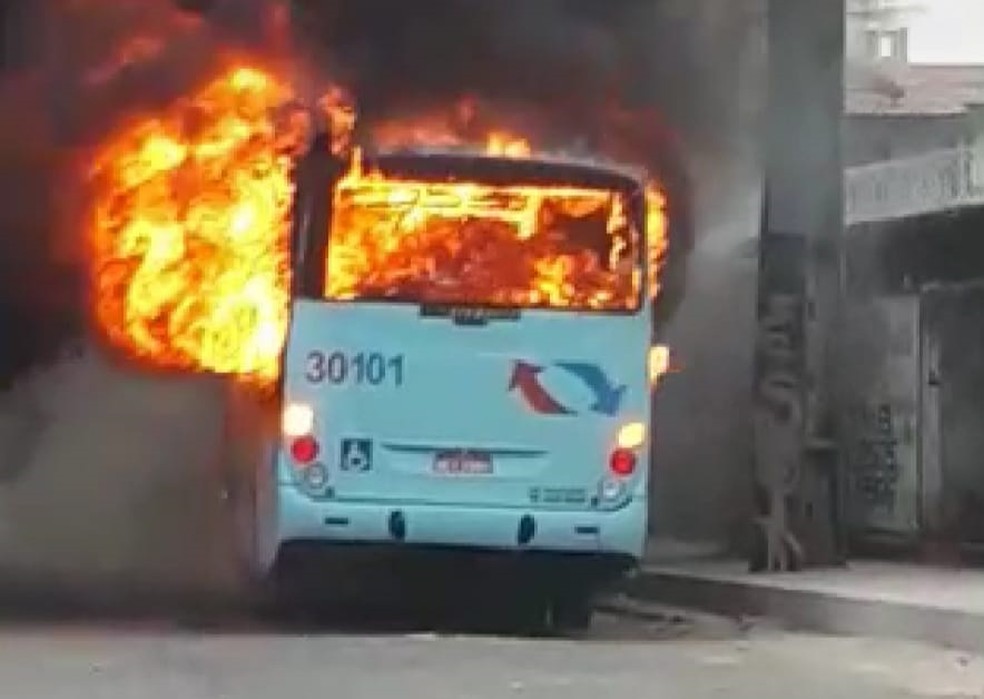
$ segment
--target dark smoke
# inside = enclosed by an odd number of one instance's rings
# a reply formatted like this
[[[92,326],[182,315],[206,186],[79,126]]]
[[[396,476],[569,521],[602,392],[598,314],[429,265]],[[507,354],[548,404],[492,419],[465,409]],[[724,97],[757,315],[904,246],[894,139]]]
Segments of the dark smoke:
[[[0,388],[27,369],[53,357],[68,338],[84,333],[86,316],[81,231],[81,182],[88,151],[129,118],[152,112],[185,92],[211,70],[222,56],[243,47],[256,54],[266,39],[260,4],[233,2],[177,5],[170,0],[15,0],[4,5],[0,71],[0,98],[5,106],[0,114],[0,229],[4,252],[0,261]]]

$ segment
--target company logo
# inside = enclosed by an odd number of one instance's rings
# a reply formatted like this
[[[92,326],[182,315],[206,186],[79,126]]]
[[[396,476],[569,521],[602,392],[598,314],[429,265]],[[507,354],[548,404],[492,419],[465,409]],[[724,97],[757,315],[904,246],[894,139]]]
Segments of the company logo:
[[[545,388],[541,380],[541,375],[547,368],[520,360],[514,363],[509,388],[510,392],[518,392],[527,404],[534,412],[545,415],[577,415],[576,411],[565,405]],[[594,399],[588,411],[611,417],[618,414],[626,389],[625,385],[616,385],[598,365],[586,363],[559,362],[551,365],[577,378],[592,392]]]

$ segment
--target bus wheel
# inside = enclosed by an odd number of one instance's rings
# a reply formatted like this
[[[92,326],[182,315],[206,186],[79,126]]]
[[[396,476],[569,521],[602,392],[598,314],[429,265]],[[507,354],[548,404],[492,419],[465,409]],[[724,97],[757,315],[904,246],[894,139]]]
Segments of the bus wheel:
[[[279,561],[268,574],[258,579],[254,579],[253,590],[254,609],[261,620],[278,624],[293,624],[305,618],[307,610],[301,575],[293,566],[285,566],[283,562]]]
[[[550,630],[551,613],[549,601],[536,595],[531,595],[518,601],[509,614],[502,617],[508,620],[509,627],[508,631],[522,637],[541,638],[548,634]]]
[[[593,595],[588,592],[579,591],[558,593],[552,600],[550,606],[550,628],[553,633],[561,635],[580,634],[589,631],[591,626],[594,612]]]

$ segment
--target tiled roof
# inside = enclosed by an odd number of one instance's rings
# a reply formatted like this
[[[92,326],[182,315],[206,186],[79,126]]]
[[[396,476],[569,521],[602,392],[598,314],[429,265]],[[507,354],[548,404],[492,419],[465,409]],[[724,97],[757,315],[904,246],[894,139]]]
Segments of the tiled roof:
[[[893,64],[877,65],[849,62],[846,72],[846,112],[852,115],[939,116],[959,115],[965,112],[968,105],[984,104],[984,65],[931,65]]]

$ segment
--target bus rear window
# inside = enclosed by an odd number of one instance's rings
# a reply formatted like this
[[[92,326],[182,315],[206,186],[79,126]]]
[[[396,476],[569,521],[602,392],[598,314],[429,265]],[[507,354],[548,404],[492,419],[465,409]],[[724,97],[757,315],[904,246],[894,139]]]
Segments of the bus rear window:
[[[381,301],[464,306],[616,311],[638,310],[642,293],[643,232],[631,212],[629,192],[567,185],[482,184],[464,181],[416,181],[363,173],[357,167],[336,184],[329,237],[325,297],[332,300]]]

